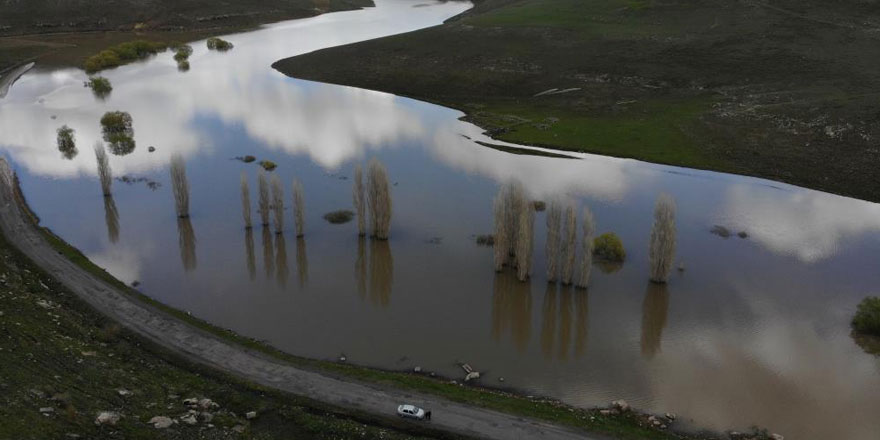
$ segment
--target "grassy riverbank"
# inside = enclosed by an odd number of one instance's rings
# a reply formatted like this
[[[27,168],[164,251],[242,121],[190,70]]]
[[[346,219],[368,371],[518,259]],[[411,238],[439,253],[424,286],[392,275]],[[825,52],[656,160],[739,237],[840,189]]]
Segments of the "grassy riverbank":
[[[178,359],[147,343],[97,314],[10,246],[0,236],[0,339],[0,351],[3,361],[0,365],[0,419],[0,439],[31,439],[64,438],[72,433],[82,438],[154,438],[205,439],[247,438],[344,438],[403,439],[432,434],[417,425],[378,421],[364,415],[350,414],[300,398],[277,393],[235,380]],[[182,400],[192,397],[212,399],[219,407],[200,408],[193,424],[184,420],[190,408]],[[95,425],[96,416],[105,410],[122,416],[115,425]],[[178,421],[168,428],[159,430],[148,423],[155,416],[165,416]],[[248,419],[246,413],[257,412],[256,418]]]
[[[45,0],[29,0],[20,2],[0,2],[0,73],[11,66],[28,61],[39,61],[39,67],[81,66],[86,58],[114,45],[135,40],[145,40],[163,43],[192,41],[220,34],[250,29],[262,24],[317,15],[323,13],[373,6],[372,0],[248,0],[232,2],[210,2],[206,0],[162,0],[156,1],[134,0],[120,0],[108,5],[104,0],[81,0],[77,2],[61,2]]]
[[[874,201],[880,201],[880,149],[876,148],[880,133],[880,47],[875,40],[880,27],[880,4],[849,0],[835,2],[779,0],[729,2],[716,0],[477,0],[477,7],[443,25],[411,33],[322,50],[277,62],[276,69],[295,77],[391,92],[462,109],[471,120],[498,138],[509,141],[764,177]]]

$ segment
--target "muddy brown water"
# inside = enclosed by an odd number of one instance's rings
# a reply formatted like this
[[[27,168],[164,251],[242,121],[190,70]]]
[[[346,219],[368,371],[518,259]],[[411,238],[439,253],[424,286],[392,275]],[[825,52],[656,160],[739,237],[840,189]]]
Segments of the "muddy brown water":
[[[456,363],[465,361],[483,373],[482,384],[515,388],[527,394],[552,396],[578,406],[602,405],[619,397],[646,411],[677,413],[689,427],[740,430],[756,424],[796,439],[875,439],[880,429],[880,360],[863,352],[849,336],[849,320],[861,298],[879,292],[880,205],[758,179],[580,154],[572,159],[511,154],[477,144],[490,141],[456,111],[387,94],[289,79],[268,67],[278,58],[437,24],[467,7],[454,2],[419,7],[402,0],[380,0],[375,8],[287,22],[227,37],[236,47],[228,53],[209,52],[203,42],[195,43],[189,72],[179,73],[170,53],[104,73],[115,86],[109,98],[97,101],[82,85],[86,75],[77,69],[35,70],[23,75],[0,103],[0,147],[18,171],[26,198],[43,223],[114,275],[160,301],[297,355],[329,359],[345,354],[349,362],[392,369],[421,368],[454,378],[464,375]],[[535,200],[567,199],[594,212],[598,233],[613,231],[622,237],[629,258],[621,268],[595,266],[588,291],[547,284],[544,274],[544,213],[536,213],[533,279],[522,284],[509,273],[493,273],[491,248],[476,245],[475,236],[491,232],[491,202],[500,184],[520,180]],[[352,168],[373,158],[384,161],[391,177],[394,212],[389,242],[358,239],[355,221],[335,226],[321,217],[328,212],[352,208]],[[678,257],[686,270],[674,272],[667,287],[648,283],[647,250],[654,200],[665,191],[677,200]],[[128,182],[114,181],[112,200],[102,197],[92,145],[101,138],[99,118],[109,110],[126,110],[132,114],[137,145],[132,154],[109,157],[114,177],[129,176]],[[257,166],[232,159],[246,154],[274,161],[285,188],[285,231],[261,228],[257,211]],[[185,157],[190,190],[190,219],[176,219],[169,173],[170,158],[176,151]],[[301,179],[305,189],[306,236],[295,238],[291,200],[292,179]],[[68,161],[56,148],[55,130],[65,123],[76,130],[78,154]],[[254,230],[244,230],[238,179],[242,170],[249,178]],[[718,224],[733,232],[727,239],[709,232]]]

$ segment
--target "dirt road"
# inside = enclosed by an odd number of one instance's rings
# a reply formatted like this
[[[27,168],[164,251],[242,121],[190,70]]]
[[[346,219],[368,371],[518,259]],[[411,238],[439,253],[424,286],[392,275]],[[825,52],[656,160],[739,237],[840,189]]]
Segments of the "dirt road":
[[[434,396],[339,379],[299,369],[282,361],[237,345],[190,325],[123,292],[81,268],[54,250],[39,231],[17,198],[13,172],[5,159],[0,158],[0,228],[7,239],[32,260],[83,300],[102,313],[145,338],[189,359],[259,384],[338,406],[384,416],[394,416],[397,404],[405,402],[431,409],[433,413],[432,427],[469,436],[494,439],[598,439],[572,429],[453,402]]]

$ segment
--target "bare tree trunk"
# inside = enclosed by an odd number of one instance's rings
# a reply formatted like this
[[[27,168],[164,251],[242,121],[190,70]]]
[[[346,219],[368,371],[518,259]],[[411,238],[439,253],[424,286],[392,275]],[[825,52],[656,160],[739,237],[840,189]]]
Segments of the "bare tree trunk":
[[[531,269],[533,245],[534,210],[531,204],[527,203],[520,203],[520,212],[517,239],[516,258],[518,279],[525,282],[529,277],[531,273]]]
[[[302,183],[298,179],[293,182],[293,195],[294,211],[296,234],[297,237],[303,237],[305,224],[304,215],[304,192]]]
[[[284,224],[284,202],[283,187],[280,178],[277,174],[273,174],[271,178],[271,185],[272,207],[274,218],[275,233],[278,234],[282,233]]]
[[[259,192],[258,209],[261,219],[262,226],[267,227],[269,224],[270,201],[269,200],[269,188],[265,173],[261,170],[258,175],[258,188]]]
[[[676,208],[674,200],[667,194],[661,194],[656,202],[654,216],[654,222],[651,234],[649,250],[650,270],[650,280],[655,283],[666,283],[670,272],[674,264],[676,240],[675,212]]]
[[[172,156],[170,170],[172,185],[172,190],[174,195],[176,211],[179,218],[185,218],[189,217],[189,189],[184,160],[180,154],[176,153]]]
[[[577,288],[586,289],[588,285],[591,272],[592,264],[593,245],[595,230],[595,224],[593,215],[589,208],[585,208],[583,213],[582,226],[582,239],[581,246],[582,254],[580,262],[580,271],[577,283]]]
[[[390,193],[390,186],[386,169],[383,164],[376,159],[372,159],[369,165],[368,172],[368,185],[367,198],[370,211],[370,218],[372,233],[373,237],[380,240],[387,240],[389,236],[392,211],[392,201]]]
[[[362,236],[366,236],[366,222],[365,213],[366,209],[365,202],[365,193],[363,181],[363,174],[361,165],[357,164],[354,171],[353,196],[353,201],[357,216],[358,235]]]
[[[562,240],[562,276],[561,281],[563,285],[568,285],[572,284],[576,255],[577,221],[574,205],[569,204],[565,211],[564,230]]]
[[[109,164],[109,160],[103,145],[99,140],[95,145],[95,151],[97,162],[97,170],[103,194],[106,197],[111,195],[112,176],[112,172]]]
[[[547,270],[547,278],[548,282],[556,282],[559,272],[559,255],[561,220],[562,212],[560,204],[555,200],[551,200],[546,213],[547,236],[545,246]]]
[[[241,192],[242,214],[246,229],[252,229],[251,214],[251,208],[248,182],[246,173],[242,171],[240,180]]]

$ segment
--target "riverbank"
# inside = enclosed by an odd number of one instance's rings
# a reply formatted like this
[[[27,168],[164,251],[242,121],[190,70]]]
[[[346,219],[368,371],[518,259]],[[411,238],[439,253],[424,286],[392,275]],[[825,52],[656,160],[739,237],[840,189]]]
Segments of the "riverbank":
[[[880,170],[874,165],[880,157],[875,141],[880,137],[877,97],[879,92],[880,52],[873,36],[880,26],[880,8],[851,0],[845,8],[816,1],[728,2],[705,0],[690,2],[543,0],[479,0],[472,10],[440,26],[405,34],[322,50],[276,62],[274,68],[293,77],[383,91],[456,108],[496,138],[517,143],[637,159],[653,162],[756,176],[872,201],[880,201]]]
[[[11,177],[5,180],[0,226],[10,240],[41,267],[50,272],[73,293],[107,316],[138,335],[192,362],[223,371],[270,388],[305,396],[311,399],[382,419],[393,412],[394,402],[407,401],[433,409],[437,416],[431,427],[469,435],[498,438],[522,435],[533,438],[583,438],[585,431],[626,439],[722,438],[718,435],[695,435],[676,433],[653,424],[648,415],[631,412],[611,413],[598,409],[586,410],[573,408],[548,399],[525,398],[508,393],[453,383],[427,375],[381,371],[338,363],[297,358],[197,320],[186,314],[161,305],[128,288],[59,240],[33,226],[27,218],[33,216],[19,205],[23,200],[19,192],[14,191]]]
[[[38,61],[38,67],[81,67],[84,60],[108,47],[134,40],[146,40],[167,43],[192,41],[213,36],[252,29],[263,24],[373,6],[372,0],[249,0],[241,2],[206,2],[202,0],[161,1],[168,4],[158,7],[150,2],[127,0],[127,7],[104,8],[99,1],[79,2],[76,6],[39,0],[20,3],[0,3],[0,72],[25,62]]]

